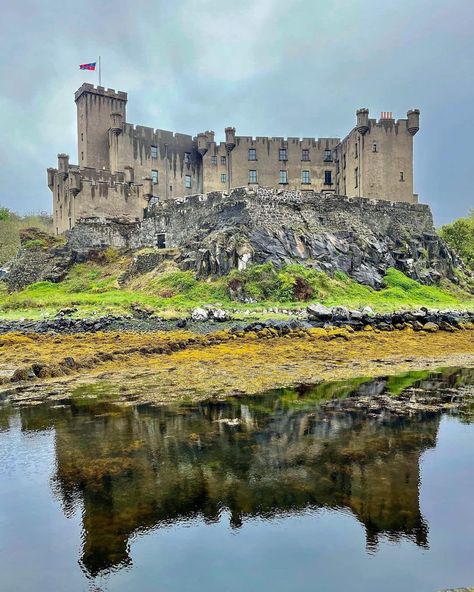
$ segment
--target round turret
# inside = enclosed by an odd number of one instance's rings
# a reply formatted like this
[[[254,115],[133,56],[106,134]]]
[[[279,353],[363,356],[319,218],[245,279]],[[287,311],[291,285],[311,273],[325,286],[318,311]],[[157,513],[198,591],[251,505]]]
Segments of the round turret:
[[[207,136],[205,133],[199,133],[197,136],[197,149],[199,153],[203,156],[205,155],[208,149],[207,144],[208,141]]]
[[[412,109],[407,112],[408,123],[407,125],[409,133],[413,136],[419,131],[419,122],[420,110],[418,109]]]
[[[226,148],[228,152],[232,151],[235,147],[235,131],[236,131],[234,127],[229,127],[225,128],[225,142]]]
[[[361,108],[356,111],[357,123],[356,128],[360,134],[365,135],[369,128],[369,110],[366,108]]]

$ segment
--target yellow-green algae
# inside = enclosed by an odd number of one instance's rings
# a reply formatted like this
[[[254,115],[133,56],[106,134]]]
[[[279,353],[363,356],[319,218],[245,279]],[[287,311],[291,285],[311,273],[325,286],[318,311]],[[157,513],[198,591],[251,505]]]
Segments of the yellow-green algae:
[[[0,371],[6,376],[1,391],[15,391],[7,375],[30,368],[34,363],[47,369],[37,380],[23,380],[27,375],[17,375],[19,390],[26,398],[31,391],[38,397],[71,391],[83,384],[101,383],[124,400],[160,403],[188,400],[195,401],[243,393],[252,394],[278,387],[329,380],[341,380],[360,376],[371,377],[415,370],[426,370],[443,366],[474,366],[474,329],[429,334],[408,329],[392,332],[354,332],[344,329],[313,329],[299,330],[280,338],[272,330],[237,334],[222,331],[211,335],[201,336],[184,331],[147,333],[105,333],[52,336],[44,335],[27,336],[12,334],[0,336]],[[394,394],[401,386],[393,380]],[[64,362],[73,357],[74,365]],[[43,388],[38,389],[38,380]]]

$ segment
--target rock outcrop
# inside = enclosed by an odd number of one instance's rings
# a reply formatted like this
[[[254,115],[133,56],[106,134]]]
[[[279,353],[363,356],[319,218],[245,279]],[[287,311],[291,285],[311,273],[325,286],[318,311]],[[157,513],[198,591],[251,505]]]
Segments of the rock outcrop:
[[[16,257],[10,262],[8,271],[3,279],[11,291],[22,289],[28,285],[40,281],[58,282],[63,279],[74,260],[74,256],[71,250],[63,238],[56,238],[35,228],[29,228],[20,231],[21,247]]]

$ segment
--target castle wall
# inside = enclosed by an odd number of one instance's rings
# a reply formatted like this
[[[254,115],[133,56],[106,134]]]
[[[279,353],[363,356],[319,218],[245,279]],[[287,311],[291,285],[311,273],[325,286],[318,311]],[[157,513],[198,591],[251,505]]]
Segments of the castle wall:
[[[204,191],[225,190],[228,186],[228,178],[230,174],[230,187],[251,186],[249,187],[265,186],[318,191],[335,191],[335,165],[333,152],[340,140],[336,138],[274,138],[237,136],[234,149],[228,154],[225,143],[211,143],[203,159],[204,177]],[[280,170],[286,171],[287,176],[286,183],[280,182]],[[249,171],[256,171],[257,182],[252,184]],[[255,150],[256,160],[249,160],[249,149]],[[325,171],[330,171],[331,179],[330,183],[325,183]],[[280,160],[280,149],[286,150],[286,160]],[[303,182],[302,171],[307,171],[308,182]],[[226,181],[223,180],[222,175],[226,175]]]
[[[123,171],[125,167],[132,166],[134,170],[135,181],[139,182],[145,177],[151,176],[154,169],[158,172],[158,182],[154,184],[153,195],[164,199],[178,196],[191,195],[202,190],[201,167],[201,157],[197,151],[192,136],[141,126],[134,126],[128,123],[124,125],[123,132],[118,135],[115,147],[112,133],[110,145],[111,154],[117,149],[116,170]],[[156,157],[152,153],[152,145],[157,148]],[[186,181],[187,175],[190,182],[186,187]]]

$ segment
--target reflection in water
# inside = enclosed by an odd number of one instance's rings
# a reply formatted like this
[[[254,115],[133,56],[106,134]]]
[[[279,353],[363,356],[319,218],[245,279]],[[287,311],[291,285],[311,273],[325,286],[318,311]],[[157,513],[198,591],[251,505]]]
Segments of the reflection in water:
[[[428,529],[419,507],[419,462],[422,451],[435,446],[440,414],[420,413],[403,418],[386,413],[374,416],[364,411],[321,410],[317,402],[331,397],[345,397],[360,393],[379,393],[384,390],[396,394],[408,386],[429,387],[474,382],[473,371],[451,371],[436,375],[416,373],[394,379],[364,380],[283,391],[213,403],[167,408],[115,406],[101,396],[92,399],[90,389],[79,390],[70,405],[61,407],[38,406],[21,410],[22,428],[27,431],[54,428],[57,460],[54,487],[67,515],[83,503],[83,539],[81,563],[90,576],[131,563],[127,547],[132,534],[155,527],[200,517],[207,521],[217,521],[224,509],[230,513],[232,526],[238,528],[247,517],[257,516],[266,519],[320,507],[351,511],[365,527],[368,547],[375,551],[380,534],[396,541],[404,536],[422,547],[428,547]],[[6,407],[0,414],[0,422],[5,428],[10,410]]]

